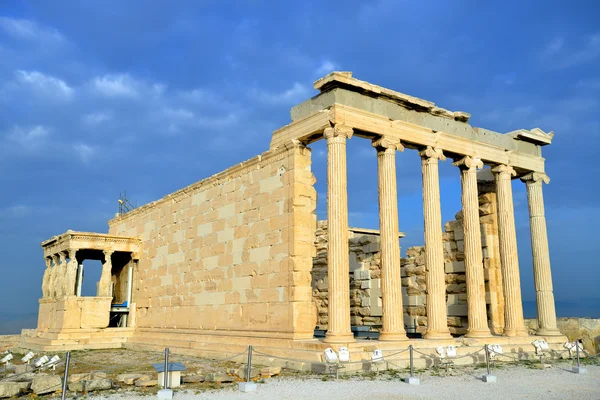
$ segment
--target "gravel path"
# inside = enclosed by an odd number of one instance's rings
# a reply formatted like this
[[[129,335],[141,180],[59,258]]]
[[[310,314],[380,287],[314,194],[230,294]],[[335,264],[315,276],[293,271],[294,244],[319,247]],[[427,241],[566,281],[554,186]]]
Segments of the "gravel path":
[[[257,393],[242,393],[228,389],[206,392],[198,394],[181,392],[175,393],[174,400],[219,399],[249,399],[308,400],[325,399],[329,400],[416,399],[476,400],[487,399],[508,399],[512,400],[561,399],[594,400],[600,399],[600,366],[589,365],[587,375],[572,374],[569,364],[559,364],[545,370],[538,370],[525,367],[513,367],[495,370],[494,374],[498,377],[498,382],[494,384],[483,383],[480,377],[486,370],[477,370],[465,375],[444,377],[428,376],[421,376],[421,385],[414,386],[403,383],[396,378],[390,380],[386,377],[374,380],[356,378],[333,381],[324,381],[312,378],[308,379],[288,377],[268,380],[263,384],[259,384]],[[95,396],[88,399],[118,399],[127,400],[148,399],[150,397],[124,393],[107,396]]]

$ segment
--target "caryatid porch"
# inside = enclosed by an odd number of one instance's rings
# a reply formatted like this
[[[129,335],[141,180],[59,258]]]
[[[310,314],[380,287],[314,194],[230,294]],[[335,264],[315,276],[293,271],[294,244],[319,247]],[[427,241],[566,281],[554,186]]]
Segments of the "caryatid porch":
[[[133,273],[140,249],[140,240],[135,238],[85,232],[69,231],[51,238],[42,243],[46,265],[42,283],[42,295],[38,323],[38,330],[47,330],[58,331],[64,329],[95,328],[105,328],[109,326],[111,311],[121,317],[120,326],[128,326],[127,318],[134,309],[131,305],[132,297]],[[101,277],[97,285],[96,295],[82,297],[82,287],[84,276],[84,260],[98,260],[102,262],[102,270]]]
[[[523,315],[511,179],[520,178],[527,184],[531,224],[531,238],[540,335],[560,336],[556,323],[541,185],[548,180],[544,172],[544,160],[541,156],[541,147],[551,143],[553,133],[547,134],[539,129],[521,130],[503,134],[468,126],[469,114],[441,109],[433,103],[352,78],[351,73],[333,73],[314,83],[321,94],[293,108],[291,112],[294,122],[273,134],[271,149],[275,149],[290,140],[306,145],[322,138],[326,139],[328,152],[328,236],[329,328],[325,339],[327,343],[349,343],[354,341],[351,334],[349,297],[346,141],[355,135],[371,140],[376,151],[378,161],[381,246],[381,269],[383,314],[380,341],[402,341],[407,339],[404,331],[398,243],[398,221],[395,162],[396,151],[409,148],[418,150],[422,160],[428,324],[425,339],[450,339],[447,317],[438,169],[438,161],[452,158],[461,178],[465,238],[464,242],[468,305],[468,324],[467,337],[482,338],[492,337],[487,319],[478,206],[477,179],[476,174],[485,164],[492,168],[496,181],[498,202],[500,254],[505,304],[505,321],[504,336],[513,337],[527,336]]]

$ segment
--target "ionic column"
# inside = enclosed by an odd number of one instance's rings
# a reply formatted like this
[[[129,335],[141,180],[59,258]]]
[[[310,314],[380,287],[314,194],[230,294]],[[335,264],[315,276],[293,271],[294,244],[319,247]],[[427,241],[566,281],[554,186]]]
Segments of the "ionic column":
[[[511,179],[516,173],[512,167],[505,165],[498,165],[492,169],[495,175],[497,197],[499,245],[505,306],[504,311],[505,319],[504,336],[527,336],[528,332],[525,327],[523,313],[517,245]]]
[[[49,292],[50,292],[49,282],[51,277],[52,260],[48,257],[45,257],[45,260],[46,268],[43,275],[42,286],[42,298],[46,298],[50,296]]]
[[[484,166],[480,159],[466,156],[453,164],[459,167],[461,171],[462,197],[464,232],[464,251],[467,293],[468,309],[468,327],[466,337],[486,337],[491,335],[487,320],[483,266],[483,262],[479,214],[478,195],[476,171]]]
[[[76,292],[76,296],[81,297],[82,288],[83,276],[83,263],[78,263],[77,273]]]
[[[533,257],[534,283],[536,292],[536,297],[538,320],[538,327],[537,334],[544,336],[557,336],[561,334],[557,327],[555,306],[551,273],[549,250],[543,197],[542,186],[542,182],[549,183],[550,180],[548,176],[542,173],[533,172],[526,175],[521,178],[526,184],[530,221],[531,242]]]
[[[426,305],[427,315],[427,330],[424,336],[425,339],[446,339],[451,337],[447,324],[447,313],[446,290],[442,233],[442,227],[439,182],[438,160],[445,160],[442,150],[429,147],[419,152],[422,160],[424,229],[425,243],[425,254],[427,297]]]
[[[346,140],[351,137],[353,132],[350,127],[337,125],[324,130],[324,136],[327,140],[328,156],[327,174],[328,190],[327,204],[328,208],[328,306],[329,318],[328,329],[324,342],[333,343],[344,343],[353,342],[354,338],[351,330],[350,315],[349,274],[348,218],[346,155]]]
[[[76,293],[76,288],[75,288],[77,276],[78,263],[76,259],[76,255],[77,249],[69,249],[68,252],[69,257],[69,261],[67,265],[65,281],[65,296],[74,296]]]
[[[105,260],[102,266],[102,271],[101,276],[98,287],[98,291],[97,296],[102,297],[111,297],[112,294],[110,293],[112,272],[112,264],[111,257],[114,251],[108,251],[103,251],[105,258]]]
[[[404,329],[401,281],[398,212],[395,154],[397,150],[402,151],[404,148],[398,140],[383,137],[373,141],[373,146],[377,149],[378,167],[380,239],[381,263],[382,316],[382,329],[379,340],[386,341],[393,341],[408,340]]]
[[[59,259],[58,255],[52,255],[51,257],[53,264],[50,275],[48,287],[49,287],[49,296],[53,298],[57,297],[57,277],[59,269],[58,267],[59,265]]]
[[[66,276],[67,266],[66,257],[65,253],[61,251],[58,255],[59,257],[59,262],[55,279],[56,295],[58,297],[64,297],[66,292]]]

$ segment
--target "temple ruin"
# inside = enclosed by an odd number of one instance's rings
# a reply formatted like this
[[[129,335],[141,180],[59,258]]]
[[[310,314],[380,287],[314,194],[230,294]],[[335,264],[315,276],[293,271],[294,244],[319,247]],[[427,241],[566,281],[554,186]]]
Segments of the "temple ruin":
[[[548,181],[541,147],[551,144],[553,133],[523,129],[503,134],[469,125],[469,113],[442,109],[431,102],[355,79],[350,72],[334,72],[315,82],[319,94],[291,109],[292,122],[273,133],[268,151],[146,205],[116,216],[108,222],[108,234],[68,231],[42,243],[45,262],[37,330],[23,330],[22,347],[44,350],[125,347],[133,349],[161,350],[168,345],[173,352],[225,357],[252,345],[283,357],[319,361],[325,347],[348,346],[354,360],[369,358],[371,349],[402,349],[411,344],[425,352],[441,345],[471,346],[494,342],[506,346],[506,351],[521,351],[537,337],[545,338],[552,346],[562,345],[566,338],[557,330],[542,187]],[[346,144],[348,139],[371,141],[378,167],[380,230],[368,230],[348,227]],[[422,166],[425,246],[407,250],[405,259],[400,257],[395,154],[402,151],[418,150]],[[519,178],[527,187],[538,321],[538,332],[530,336],[524,324],[515,224],[511,182]],[[452,162],[461,178],[462,208],[455,220],[442,225],[438,169],[439,162]],[[317,221],[315,212],[317,199],[309,145],[317,140],[327,141],[327,221]],[[103,266],[96,297],[80,296],[85,259],[102,260]],[[364,328],[378,334],[377,340],[364,340],[354,334]],[[303,363],[286,362],[290,368],[311,368]],[[422,338],[407,337],[407,329],[422,334]],[[477,175],[485,164],[488,177]],[[315,329],[326,331],[324,337],[315,336]]]

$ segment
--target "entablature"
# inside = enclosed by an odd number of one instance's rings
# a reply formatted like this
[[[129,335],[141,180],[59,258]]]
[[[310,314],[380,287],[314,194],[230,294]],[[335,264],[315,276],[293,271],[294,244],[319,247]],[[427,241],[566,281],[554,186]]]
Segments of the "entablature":
[[[50,257],[59,253],[71,250],[94,250],[132,253],[135,259],[140,252],[141,242],[141,238],[88,232],[81,232],[69,230],[60,235],[51,237],[51,238],[41,243],[44,251],[44,257]]]

